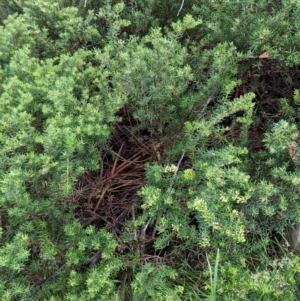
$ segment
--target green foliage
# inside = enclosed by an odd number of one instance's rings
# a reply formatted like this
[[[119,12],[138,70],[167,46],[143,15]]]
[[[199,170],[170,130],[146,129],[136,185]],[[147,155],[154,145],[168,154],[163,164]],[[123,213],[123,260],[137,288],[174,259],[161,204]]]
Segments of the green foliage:
[[[131,285],[133,289],[133,296],[132,300],[180,300],[180,295],[183,291],[183,287],[179,286],[171,287],[168,283],[168,278],[175,279],[177,275],[176,271],[175,271],[168,267],[162,265],[158,267],[153,267],[155,266],[149,264],[145,264],[139,273],[137,273],[135,278]]]
[[[216,263],[215,264],[214,271],[213,271],[209,261],[209,259],[208,258],[208,263],[210,274],[210,282],[211,290],[210,299],[213,301],[217,300],[216,299],[217,286],[218,276],[218,272],[219,254],[219,249],[217,249]]]
[[[280,69],[299,65],[299,2],[294,0],[274,1],[212,1],[200,4],[196,1],[185,2],[180,12],[180,2],[148,0],[129,1],[63,0],[1,1],[0,57],[0,300],[264,300],[295,300],[299,282],[299,257],[291,252],[283,243],[286,237],[286,229],[300,222],[298,139],[300,94],[299,87],[294,87],[294,98],[284,97],[278,102],[279,114],[264,121],[260,148],[255,149],[250,138],[252,127],[261,117],[257,98],[249,84],[246,93],[237,93],[239,86],[246,83],[240,74],[262,64],[258,56],[267,50],[270,62]],[[134,218],[126,223],[122,236],[116,237],[106,229],[99,229],[92,225],[84,228],[74,216],[77,204],[70,196],[77,180],[84,172],[100,170],[100,156],[106,153],[112,132],[120,119],[116,113],[123,107],[134,120],[135,130],[145,134],[141,139],[165,143],[166,160],[146,165],[145,185],[137,192],[141,200],[131,211]],[[239,136],[230,135],[234,125],[238,127]],[[293,156],[288,151],[293,141]]]
[[[106,256],[106,252],[111,253],[115,247],[112,236],[103,241],[96,237],[96,241],[91,243],[92,250],[73,251],[77,241],[68,244],[66,234],[61,230],[72,222],[72,204],[68,204],[64,198],[70,194],[76,178],[86,170],[96,170],[99,166],[99,153],[106,147],[111,129],[110,124],[117,119],[114,114],[122,106],[126,99],[122,92],[111,89],[110,72],[105,64],[97,58],[96,52],[79,47],[79,38],[82,45],[98,34],[97,30],[88,26],[91,14],[84,19],[76,16],[78,10],[74,7],[59,8],[59,4],[41,1],[26,2],[23,8],[24,14],[11,16],[6,20],[1,37],[1,113],[1,196],[0,201],[1,213],[4,217],[1,252],[3,256],[1,267],[8,282],[12,279],[26,288],[28,298],[33,293],[35,285],[60,271],[59,282],[47,282],[43,287],[40,299],[50,296],[51,291],[61,295],[61,286],[56,283],[67,281],[70,272],[59,268],[65,263],[71,267],[79,267],[86,262],[88,253],[96,249],[102,251],[102,256]],[[17,289],[12,286],[3,287],[0,295],[7,295],[4,300],[10,300],[26,294]],[[12,250],[18,250],[12,259]],[[86,274],[86,279],[92,278]],[[89,290],[93,290],[92,283]]]
[[[260,1],[245,1],[241,0],[231,1],[225,1],[213,1],[200,6],[195,3],[193,9],[195,16],[200,17],[203,21],[201,45],[211,48],[218,43],[229,42],[234,42],[238,52],[250,55],[259,55],[265,51],[269,52],[271,57],[285,60],[285,63],[293,65],[299,63],[299,56],[297,53],[299,38],[299,34],[295,30],[299,25],[299,19],[296,17],[299,12],[299,3],[296,1],[270,1],[266,0]]]

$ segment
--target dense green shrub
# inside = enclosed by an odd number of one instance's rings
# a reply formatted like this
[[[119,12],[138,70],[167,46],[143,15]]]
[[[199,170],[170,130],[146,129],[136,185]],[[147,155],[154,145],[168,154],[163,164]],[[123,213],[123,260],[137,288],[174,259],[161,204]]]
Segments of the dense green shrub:
[[[264,63],[258,56],[264,52],[268,52],[267,62],[275,66],[278,73],[288,74],[288,68],[299,66],[299,1],[212,1],[208,3],[144,0],[119,2],[115,1],[16,0],[1,2],[0,53],[0,262],[0,300],[296,300],[299,282],[299,258],[284,244],[287,228],[300,222],[299,185],[299,161],[287,153],[290,142],[296,141],[300,110],[299,84],[291,79],[286,82],[294,97],[280,94],[276,114],[266,114],[250,82],[245,93],[236,93],[245,81],[241,75],[255,69],[258,77]],[[113,130],[120,120],[117,113],[123,107],[134,120],[133,134],[138,131],[147,133],[142,138],[165,144],[165,161],[147,164],[145,184],[138,193],[141,199],[132,209],[133,220],[127,220],[122,236],[116,237],[106,229],[98,229],[94,224],[84,228],[74,216],[76,204],[69,198],[78,178],[85,172],[101,169],[100,156],[106,154]],[[259,149],[255,148],[249,134],[257,124],[262,125]],[[238,138],[230,134],[235,125],[239,130]],[[122,252],[125,243],[130,252]]]
[[[77,259],[68,263],[68,252],[76,252],[77,242],[68,243],[63,229],[72,223],[72,206],[64,200],[71,192],[75,179],[85,171],[98,169],[100,152],[105,148],[111,132],[111,123],[116,120],[115,113],[124,103],[126,98],[122,91],[111,88],[110,71],[96,52],[78,46],[78,39],[93,40],[98,34],[97,29],[88,26],[90,16],[76,18],[77,8],[69,6],[59,11],[57,3],[39,2],[29,3],[23,8],[24,14],[11,16],[5,22],[1,37],[1,138],[1,211],[3,231],[1,241],[1,266],[3,278],[1,292],[2,300],[9,300],[24,296],[35,299],[34,285],[50,276],[64,264],[79,267],[87,261],[94,249],[100,250],[99,243],[90,246],[88,251],[84,249],[72,255]],[[61,295],[63,284],[72,270],[62,269],[62,283],[57,282],[48,289],[43,287],[38,299],[46,298],[51,293]],[[85,239],[85,234],[74,233],[78,240]],[[107,243],[107,247],[114,243],[111,237]],[[11,252],[19,248],[20,252]],[[55,22],[47,23],[54,18]],[[99,240],[95,234],[94,240]],[[16,260],[11,259],[16,255]]]

